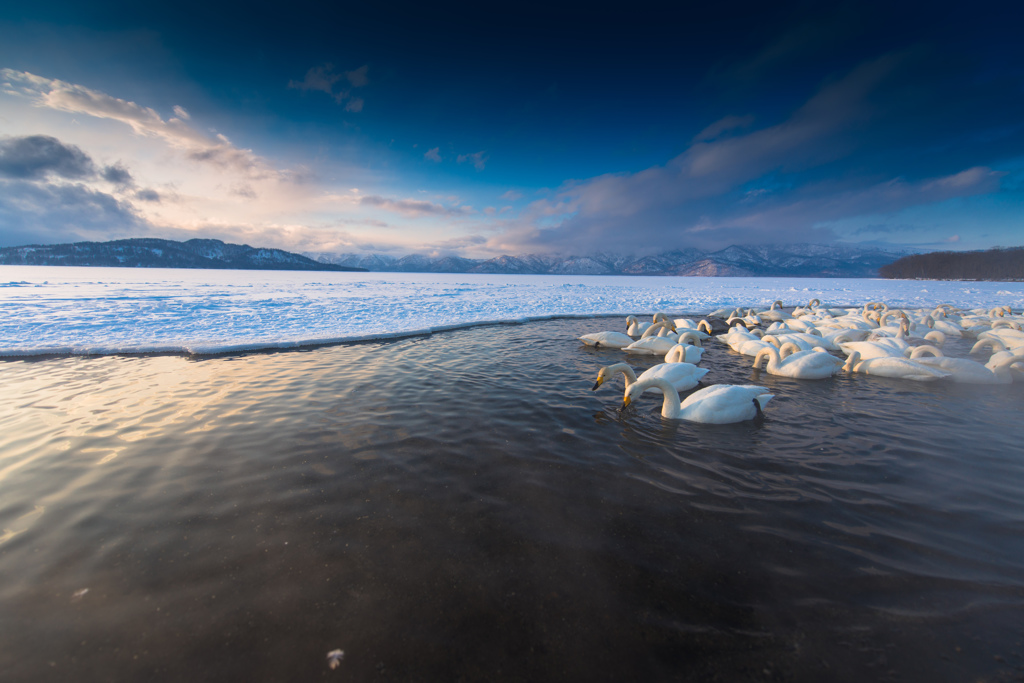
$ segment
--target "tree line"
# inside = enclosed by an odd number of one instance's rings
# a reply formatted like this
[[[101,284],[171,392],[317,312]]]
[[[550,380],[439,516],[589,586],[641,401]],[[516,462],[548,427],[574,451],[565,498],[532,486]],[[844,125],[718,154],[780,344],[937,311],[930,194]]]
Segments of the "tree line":
[[[976,280],[1005,281],[1024,281],[1024,247],[1006,248],[998,247],[984,251],[958,252],[936,252],[906,256],[879,268],[879,275],[884,278],[897,279]]]

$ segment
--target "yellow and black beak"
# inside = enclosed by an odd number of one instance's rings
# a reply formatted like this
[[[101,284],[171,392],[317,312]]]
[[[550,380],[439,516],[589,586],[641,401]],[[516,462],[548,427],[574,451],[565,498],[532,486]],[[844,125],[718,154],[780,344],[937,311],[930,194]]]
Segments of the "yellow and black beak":
[[[596,390],[602,385],[604,381],[604,377],[598,377],[593,387],[592,386],[592,391]]]
[[[623,408],[625,408],[629,406],[631,402],[631,399],[629,395],[625,395],[623,401]]]

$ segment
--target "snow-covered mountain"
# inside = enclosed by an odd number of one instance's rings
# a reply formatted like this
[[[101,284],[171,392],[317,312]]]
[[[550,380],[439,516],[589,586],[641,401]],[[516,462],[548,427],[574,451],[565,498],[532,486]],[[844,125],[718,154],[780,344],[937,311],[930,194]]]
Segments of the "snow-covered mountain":
[[[879,268],[894,261],[904,254],[873,248],[808,244],[783,245],[731,246],[713,253],[691,248],[640,257],[609,254],[595,254],[583,256],[555,257],[534,255],[518,256],[505,255],[488,260],[463,258],[450,256],[435,259],[417,255],[398,258],[382,255],[307,253],[309,257],[321,262],[384,272],[426,272],[516,274],[721,276],[858,277],[877,277]]]
[[[277,249],[261,248],[232,244],[213,239],[194,239],[183,242],[153,238],[138,238],[103,242],[81,242],[69,244],[39,245],[0,248],[0,265],[45,265],[225,269],[264,270],[321,270],[346,271],[363,269],[316,261],[304,256]]]

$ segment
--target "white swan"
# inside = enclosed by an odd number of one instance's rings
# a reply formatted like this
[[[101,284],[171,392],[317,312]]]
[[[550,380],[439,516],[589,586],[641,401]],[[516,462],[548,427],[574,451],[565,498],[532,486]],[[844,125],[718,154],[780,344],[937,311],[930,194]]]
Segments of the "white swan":
[[[627,389],[622,405],[626,407],[651,385],[661,388],[664,396],[661,415],[667,418],[714,424],[727,424],[753,419],[762,414],[762,410],[773,396],[766,388],[750,385],[716,385],[696,391],[681,402],[677,393],[671,389],[671,385],[663,380],[653,379],[642,382],[638,381]]]
[[[861,360],[859,351],[854,350],[849,356],[843,368],[846,372],[858,372],[864,374],[921,381],[932,381],[948,377],[952,373],[916,362],[903,357],[880,357]]]
[[[636,382],[657,378],[664,380],[671,384],[675,392],[686,391],[696,386],[702,377],[708,373],[707,369],[701,368],[689,363],[662,363],[654,366],[643,372],[638,378],[632,368],[627,363],[618,363],[598,369],[598,375],[592,390],[596,390],[604,383],[619,373],[624,375],[626,390]],[[662,394],[661,388],[652,385],[645,390],[653,393]]]
[[[1008,356],[990,366],[983,365],[973,360],[962,358],[953,358],[940,356],[934,357],[922,357],[923,353],[930,351],[929,347],[923,346],[914,350],[911,358],[922,364],[932,367],[941,369],[951,373],[950,379],[958,383],[981,384],[1008,384],[1013,382],[1014,378],[1010,367],[1013,363],[1024,360],[1024,355]]]
[[[625,348],[635,341],[627,335],[620,332],[607,331],[583,335],[578,339],[588,346],[620,349]]]
[[[697,365],[702,361],[702,356],[705,350],[699,345],[680,344],[675,345],[666,353],[664,363],[679,363],[683,362]]]
[[[833,356],[826,351],[806,350],[799,351],[782,359],[779,351],[772,346],[764,348],[757,352],[753,365],[754,370],[759,370],[763,358],[767,357],[767,371],[773,375],[804,379],[825,379],[837,373],[843,364],[841,360]],[[797,347],[788,342],[785,346]]]
[[[677,342],[675,336],[657,336],[663,330],[674,331],[674,325],[669,321],[661,321],[650,326],[643,334],[640,340],[631,343],[624,348],[625,352],[650,355],[665,355]]]

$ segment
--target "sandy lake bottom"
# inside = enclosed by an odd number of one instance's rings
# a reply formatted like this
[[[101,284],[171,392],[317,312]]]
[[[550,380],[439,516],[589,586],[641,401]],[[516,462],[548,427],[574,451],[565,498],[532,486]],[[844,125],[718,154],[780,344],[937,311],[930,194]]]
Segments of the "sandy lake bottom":
[[[625,354],[581,347],[578,334],[621,327],[621,317],[489,326],[392,341],[211,357],[155,356],[55,357],[0,362],[0,675],[7,682],[49,681],[683,680],[908,681],[1020,680],[1024,669],[1024,384],[990,387],[844,376],[816,382],[753,374],[750,360],[709,341],[704,383],[759,383],[775,392],[764,422],[717,426],[665,421],[650,394],[621,414],[622,378],[592,393],[596,370]],[[338,648],[346,653],[336,669],[328,668],[326,654]],[[638,370],[657,360],[631,358]]]

